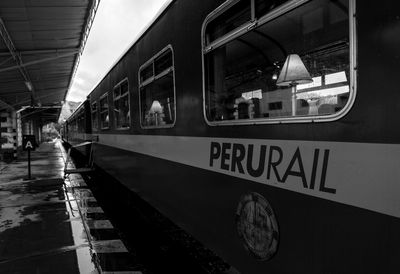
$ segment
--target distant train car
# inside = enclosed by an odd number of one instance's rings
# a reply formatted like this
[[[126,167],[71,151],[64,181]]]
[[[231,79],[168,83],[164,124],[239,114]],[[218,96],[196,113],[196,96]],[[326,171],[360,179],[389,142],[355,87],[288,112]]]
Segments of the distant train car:
[[[75,112],[71,115],[63,126],[62,137],[64,141],[65,141],[72,146],[76,146],[85,142],[86,141],[92,141],[92,137],[91,133],[92,129],[90,111],[90,103],[86,100],[80,105],[79,105]],[[84,157],[89,157],[90,151],[90,145],[76,147],[77,149]]]
[[[400,1],[307,0],[208,0],[200,1],[176,0],[170,2],[154,21],[115,64],[91,93],[88,100],[68,122],[68,142],[85,139],[79,129],[79,116],[91,117],[91,133],[99,139],[94,145],[94,160],[96,164],[144,199],[243,273],[398,273],[400,266],[400,118],[399,112],[400,93],[398,81],[400,62]]]
[[[67,122],[66,121],[62,123],[61,122],[60,134],[61,140],[64,142],[68,142],[67,137]]]

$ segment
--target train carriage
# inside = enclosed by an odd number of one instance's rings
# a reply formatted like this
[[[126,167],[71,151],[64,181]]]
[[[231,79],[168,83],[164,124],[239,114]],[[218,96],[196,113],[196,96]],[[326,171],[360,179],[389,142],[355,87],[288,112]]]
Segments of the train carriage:
[[[114,65],[90,94],[84,108],[86,117],[90,117],[91,128],[86,130],[99,140],[93,145],[95,164],[140,196],[243,273],[397,273],[400,268],[400,183],[399,109],[400,95],[397,80],[400,62],[400,4],[395,1],[383,0],[378,3],[352,0],[266,0],[190,1],[177,0],[169,2],[157,17]],[[77,130],[71,126],[69,133]]]
[[[85,157],[89,157],[91,147],[88,145],[81,146],[79,145],[87,141],[92,142],[92,136],[91,134],[92,130],[92,125],[90,111],[90,105],[88,100],[86,100],[81,104],[80,104],[74,112],[63,125],[61,134],[63,140],[72,146],[77,146],[76,149]]]

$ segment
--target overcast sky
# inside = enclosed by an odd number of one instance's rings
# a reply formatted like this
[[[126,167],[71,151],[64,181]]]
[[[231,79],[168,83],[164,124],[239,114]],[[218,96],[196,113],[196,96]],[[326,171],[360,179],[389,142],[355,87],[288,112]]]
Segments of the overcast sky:
[[[85,100],[86,96],[109,70],[111,66],[134,40],[143,29],[154,17],[167,0],[100,0],[99,7],[89,37],[79,64],[77,72],[67,96],[67,100],[76,102]]]

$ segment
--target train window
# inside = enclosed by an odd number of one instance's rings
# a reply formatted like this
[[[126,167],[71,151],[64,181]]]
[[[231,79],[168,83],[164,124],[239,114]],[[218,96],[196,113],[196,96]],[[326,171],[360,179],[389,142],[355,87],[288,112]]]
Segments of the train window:
[[[109,108],[108,97],[108,93],[105,93],[100,99],[100,125],[102,129],[106,129],[109,128]]]
[[[214,37],[220,21],[218,17],[225,18],[223,14],[235,6],[229,6],[206,20],[203,37],[205,114],[208,121],[213,124],[252,123],[265,123],[286,120],[327,120],[333,117],[338,117],[340,113],[351,100],[350,83],[353,73],[350,63],[351,41],[349,30],[349,0],[291,1],[276,0],[270,1],[252,0],[251,6],[255,17],[251,27],[236,32],[235,30],[213,42],[209,37]],[[293,61],[302,66],[304,74],[289,81],[284,77],[293,73],[292,67]],[[238,16],[239,24],[244,24]]]
[[[153,63],[149,64],[140,71],[140,82],[143,83],[152,78],[154,74]]]
[[[75,132],[76,134],[77,130],[77,126],[75,118],[74,117],[72,121],[71,122],[71,126],[70,124],[71,130],[71,132]]]
[[[288,2],[288,0],[271,0],[267,1],[263,0],[255,0],[255,13],[257,18],[261,18],[263,16],[267,14],[271,11],[275,9],[279,6],[286,2]]]
[[[206,38],[207,44],[238,28],[248,22],[252,20],[251,4],[250,0],[246,0],[242,1],[235,1],[235,4],[229,9],[207,25]]]
[[[85,132],[85,119],[83,111],[80,111],[80,112],[77,117],[77,132]]]
[[[165,51],[165,52],[155,59],[154,64],[155,75],[159,75],[165,71],[171,68],[172,68],[173,64],[172,63],[172,52],[170,51]]]
[[[98,115],[97,102],[93,102],[91,106],[91,111],[92,125],[92,129],[94,130],[98,130]]]
[[[114,114],[115,124],[117,129],[128,129],[130,125],[130,112],[129,95],[129,91],[128,80],[126,79],[114,87],[113,93],[114,97]]]
[[[140,100],[141,126],[145,128],[172,127],[175,122],[175,92],[174,77],[173,56],[172,47],[168,46],[142,66],[139,71]]]

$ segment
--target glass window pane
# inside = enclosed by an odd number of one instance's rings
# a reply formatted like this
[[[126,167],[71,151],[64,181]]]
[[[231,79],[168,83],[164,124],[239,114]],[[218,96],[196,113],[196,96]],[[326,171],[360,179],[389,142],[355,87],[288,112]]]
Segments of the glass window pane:
[[[108,128],[109,126],[109,110],[108,99],[108,95],[100,99],[100,122],[101,128]]]
[[[174,81],[173,58],[172,48],[166,48],[157,58],[153,58],[150,64],[141,70],[145,70],[149,67],[154,67],[156,77],[149,80],[140,89],[141,125],[144,127],[161,127],[171,125],[173,125],[175,121],[175,92]],[[142,71],[140,73],[142,76]]]
[[[99,129],[98,128],[98,116],[97,103],[92,103],[92,128],[95,130]]]
[[[79,113],[77,115],[77,131],[80,132],[85,132],[85,122],[84,115],[83,111],[79,111]]]
[[[118,87],[114,88],[114,92],[113,90],[114,94],[114,99],[117,98],[121,95],[121,89],[119,85]]]
[[[161,55],[161,56],[156,59],[155,60],[155,75],[157,75],[169,68],[172,67],[172,54],[171,50],[168,50]]]
[[[114,116],[116,128],[129,128],[130,124],[130,116],[129,99],[128,92],[129,94],[128,85],[128,81],[125,81],[122,83],[114,89],[115,94],[119,95],[117,96],[119,97],[114,97]]]
[[[154,75],[153,72],[153,63],[151,63],[140,71],[140,83],[142,83],[153,76]]]
[[[121,85],[121,95],[123,95],[127,93],[128,93],[129,89],[128,91],[128,81],[124,81]]]
[[[348,101],[350,88],[349,45],[348,1],[341,0],[337,1],[322,0],[309,2],[229,42],[205,55],[206,114],[209,121],[269,118],[321,115],[333,114],[343,108]],[[313,81],[311,84],[288,86],[277,86],[276,81],[288,55],[293,53],[299,55]]]
[[[251,21],[251,0],[242,0],[237,3],[230,8],[220,16],[215,19],[208,24],[206,28],[206,43],[209,44],[213,41],[220,37],[241,26],[246,23]]]
[[[115,114],[114,114],[116,122],[116,127],[119,128],[128,128],[130,125],[130,117],[128,96],[124,96],[119,99],[119,100],[115,102]]]
[[[173,72],[169,72],[168,74],[158,79],[147,85],[141,89],[141,97],[142,125],[146,127],[147,126],[161,126],[173,124],[175,119],[174,85],[173,78]]]
[[[286,2],[288,2],[288,0],[271,0],[267,1],[263,0],[255,0],[256,18],[260,18],[276,8]]]

